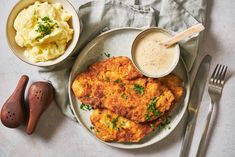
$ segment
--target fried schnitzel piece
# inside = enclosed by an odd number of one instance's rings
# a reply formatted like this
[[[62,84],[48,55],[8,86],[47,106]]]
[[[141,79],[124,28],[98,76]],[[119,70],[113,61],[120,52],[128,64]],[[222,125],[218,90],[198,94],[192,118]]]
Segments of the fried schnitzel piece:
[[[176,102],[179,102],[182,97],[182,96],[184,93],[184,89],[182,87],[182,80],[178,77],[176,75],[170,74],[172,75],[168,75],[160,79],[163,83],[164,84],[171,90],[175,97]]]
[[[97,109],[93,111],[92,112],[91,117],[90,117],[92,124],[94,127],[94,131],[97,137],[102,140],[104,141],[111,142],[137,142],[144,138],[147,134],[154,130],[154,128],[158,126],[161,122],[161,120],[159,120],[155,122],[150,125],[150,123],[142,124],[136,123],[118,115],[106,109],[100,110],[102,109]]]
[[[87,71],[79,74],[75,79],[72,85],[72,89],[76,97],[83,103],[88,104],[95,108],[107,109],[130,120],[132,120],[138,123],[143,122],[155,120],[166,112],[169,111],[175,102],[176,99],[174,93],[175,86],[169,86],[173,88],[170,89],[159,79],[148,78],[142,75],[133,65],[130,59],[126,57],[114,57],[104,61],[98,62],[90,66]],[[179,92],[178,98],[180,98],[181,96]],[[176,86],[178,87],[184,89],[180,86]]]

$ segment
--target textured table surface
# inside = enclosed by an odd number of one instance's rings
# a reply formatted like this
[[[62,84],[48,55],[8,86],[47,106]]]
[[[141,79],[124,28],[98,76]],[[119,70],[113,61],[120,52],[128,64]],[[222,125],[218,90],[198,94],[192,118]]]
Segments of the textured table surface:
[[[167,138],[158,143],[148,147],[136,150],[123,150],[110,147],[103,144],[93,138],[78,124],[69,119],[63,115],[54,103],[45,113],[39,122],[37,130],[33,135],[29,136],[25,133],[25,126],[15,129],[7,129],[0,123],[0,157],[33,157],[49,157],[66,156],[93,157],[98,156],[109,157],[132,156],[173,157],[178,156],[180,149],[183,135],[184,119],[177,127]],[[222,63],[229,66],[229,71],[227,79],[219,106],[219,110],[207,153],[208,157],[235,157],[235,125],[234,121],[235,117],[235,77],[233,76],[235,71],[235,33],[234,29],[235,23],[235,0],[229,0],[223,1],[219,0],[208,0],[208,9],[206,29],[203,44],[198,59],[199,61],[207,52],[213,56],[211,73],[212,70],[217,63]],[[0,0],[0,40],[0,108],[13,90],[19,78],[23,74],[27,74],[30,78],[30,83],[40,79],[37,73],[37,69],[22,62],[11,53],[6,41],[5,32],[5,25],[7,16],[16,0]],[[206,91],[202,101],[192,146],[190,152],[190,156],[195,156],[195,152],[197,148],[205,119],[206,112],[208,108],[209,98]],[[72,4],[77,7],[88,0],[71,0]],[[194,69],[198,68],[196,64]]]

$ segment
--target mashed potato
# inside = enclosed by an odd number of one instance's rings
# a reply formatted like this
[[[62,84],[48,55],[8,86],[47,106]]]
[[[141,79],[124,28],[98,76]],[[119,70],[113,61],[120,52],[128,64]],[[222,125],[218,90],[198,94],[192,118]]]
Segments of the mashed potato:
[[[65,51],[67,43],[72,39],[73,33],[73,29],[69,28],[68,21],[72,16],[66,12],[63,8],[61,4],[57,3],[53,4],[48,4],[48,2],[40,3],[42,2],[35,2],[34,4],[23,10],[18,14],[14,22],[14,26],[16,33],[15,39],[17,44],[21,47],[25,47],[26,49],[24,53],[25,56],[34,62],[43,62],[57,58],[62,55]]]

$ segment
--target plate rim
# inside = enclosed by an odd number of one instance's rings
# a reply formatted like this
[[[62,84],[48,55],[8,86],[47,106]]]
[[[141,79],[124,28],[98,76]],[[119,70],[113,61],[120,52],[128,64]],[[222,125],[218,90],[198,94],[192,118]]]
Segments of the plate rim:
[[[181,56],[180,59],[181,63],[182,61],[183,66],[185,69],[187,81],[187,97],[185,97],[185,107],[183,108],[183,112],[181,116],[180,115],[179,120],[175,127],[163,137],[157,141],[144,145],[136,145],[135,147],[131,147],[119,145],[113,145],[112,143],[103,141],[95,136],[96,135],[92,132],[85,126],[76,113],[73,102],[72,97],[72,92],[71,88],[72,82],[72,74],[74,70],[75,65],[78,61],[81,56],[86,55],[81,53],[91,45],[95,42],[95,41],[104,36],[107,34],[117,32],[115,31],[130,30],[134,30],[142,32],[141,31],[146,28],[128,27],[123,27],[121,28],[115,28],[102,33],[96,37],[88,43],[86,45],[80,52],[76,58],[72,67],[70,71],[68,83],[68,87],[69,101],[69,106],[71,109],[76,120],[77,120],[78,124],[81,124],[82,128],[87,131],[88,131],[91,136],[102,143],[112,147],[124,149],[134,149],[143,148],[157,143],[161,141],[168,136],[175,130],[178,125],[182,120],[184,115],[187,110],[187,107],[189,102],[189,98],[191,94],[191,81],[189,75],[189,71],[188,73],[186,65],[184,61]]]

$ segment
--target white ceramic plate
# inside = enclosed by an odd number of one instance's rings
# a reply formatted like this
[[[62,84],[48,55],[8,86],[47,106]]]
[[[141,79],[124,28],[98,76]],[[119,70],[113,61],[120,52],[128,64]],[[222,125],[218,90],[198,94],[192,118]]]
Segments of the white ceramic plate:
[[[85,71],[89,65],[98,61],[103,60],[107,58],[103,53],[108,53],[112,56],[127,56],[131,59],[131,46],[133,41],[136,36],[140,33],[141,29],[133,28],[124,28],[120,29],[117,29],[106,32],[97,37],[93,40],[81,51],[74,64],[72,70],[70,74],[68,90],[71,107],[74,113],[76,118],[85,129],[89,132],[95,137],[94,133],[90,129],[91,124],[90,119],[90,111],[84,111],[80,109],[81,102],[76,98],[71,90],[71,85],[76,75],[83,71]],[[180,60],[177,66],[173,72],[182,78],[184,82],[185,93],[184,98],[180,104],[176,104],[170,115],[172,118],[171,122],[168,127],[160,131],[156,130],[145,137],[141,142],[135,143],[123,143],[107,142],[101,141],[104,143],[111,146],[120,148],[131,149],[139,148],[147,146],[155,143],[161,140],[170,134],[175,128],[182,118],[186,110],[189,98],[190,86],[188,78],[188,74],[186,70],[185,66],[182,60]]]

